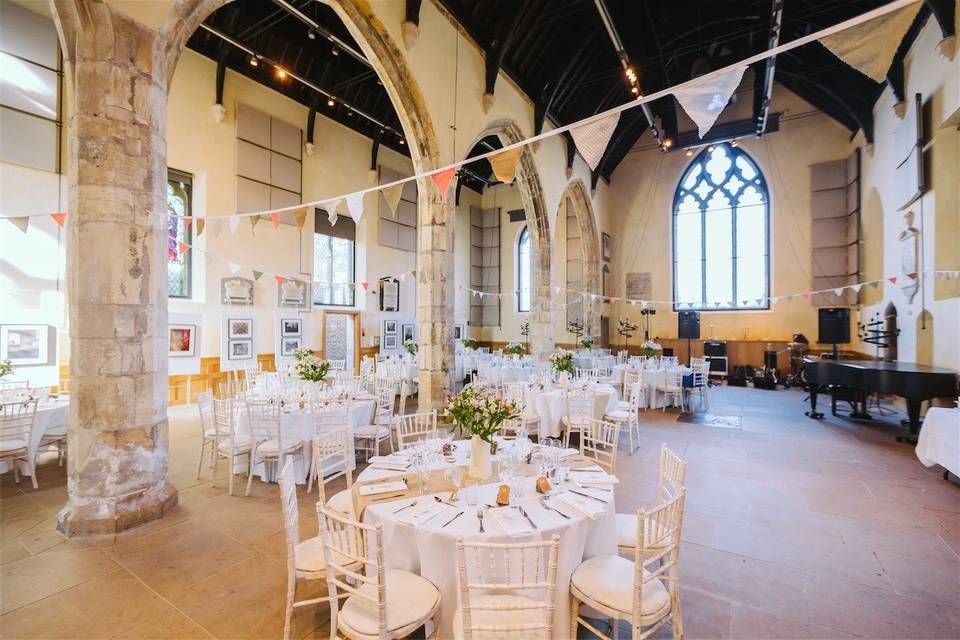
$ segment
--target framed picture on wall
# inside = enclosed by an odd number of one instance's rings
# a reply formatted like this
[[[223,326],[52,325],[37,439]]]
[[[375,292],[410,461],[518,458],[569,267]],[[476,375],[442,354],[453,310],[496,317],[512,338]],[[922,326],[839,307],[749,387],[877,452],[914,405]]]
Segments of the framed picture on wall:
[[[602,236],[602,257],[603,261],[610,262],[611,260],[611,236],[603,231]]]
[[[382,278],[379,280],[380,290],[380,297],[379,304],[381,312],[397,312],[400,308],[400,281],[395,278]]]
[[[280,320],[281,328],[281,337],[287,337],[302,336],[302,319],[298,318],[283,318]]]
[[[389,335],[384,335],[382,341],[382,348],[386,350],[395,349],[398,347],[398,336],[395,334],[391,334]]]
[[[454,326],[454,340],[457,341],[462,340],[464,337],[465,329],[464,325],[458,325],[460,324]]]
[[[415,340],[416,328],[414,324],[402,324],[402,342],[412,341]]]
[[[298,337],[283,337],[281,340],[281,356],[290,356],[294,355],[295,351],[301,348],[302,344],[302,338]]]
[[[47,325],[3,325],[0,329],[0,360],[10,360],[13,365],[37,365],[48,364],[48,337],[49,331]]]
[[[253,333],[253,320],[244,318],[231,318],[227,320],[228,334],[228,339],[252,339]]]
[[[383,329],[383,335],[396,335],[398,332],[398,321],[394,320],[384,320]]]
[[[170,324],[168,329],[169,339],[169,357],[194,357],[196,353],[196,332],[197,328],[195,325],[179,324]]]
[[[239,340],[228,340],[228,360],[244,360],[252,358],[252,339],[243,339]]]

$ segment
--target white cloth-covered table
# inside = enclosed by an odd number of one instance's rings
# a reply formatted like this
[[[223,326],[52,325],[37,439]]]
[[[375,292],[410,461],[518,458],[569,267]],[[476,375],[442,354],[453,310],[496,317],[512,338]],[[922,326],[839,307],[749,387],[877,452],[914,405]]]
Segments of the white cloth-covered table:
[[[495,383],[520,382],[527,382],[536,371],[534,368],[522,366],[517,362],[512,362],[508,363],[497,363],[479,364],[477,370],[480,381]]]
[[[566,402],[563,390],[556,388],[548,388],[541,391],[535,388],[531,388],[526,391],[525,399],[528,411],[540,416],[539,438],[556,438],[560,436],[562,429],[561,419],[566,415]],[[594,418],[601,419],[605,413],[614,409],[618,399],[617,391],[611,386],[604,384],[594,385],[591,390],[595,393],[594,404]]]
[[[312,454],[311,443],[313,428],[309,412],[293,407],[285,410],[281,415],[281,426],[285,443],[295,439],[301,440],[304,444],[302,451],[294,460],[294,471],[297,484],[306,483],[310,459]],[[376,408],[376,401],[372,399],[352,400],[349,416],[349,425],[351,429],[349,462],[354,465],[354,457],[352,429],[372,424]],[[241,405],[237,410],[237,419],[236,428],[239,435],[250,435],[251,431],[245,406]],[[274,481],[273,473],[269,472],[263,463],[257,463],[253,472],[265,481]],[[239,460],[234,473],[246,473],[246,462]],[[332,467],[323,469],[328,473],[336,470]]]
[[[924,418],[916,447],[916,454],[921,463],[928,467],[938,464],[955,475],[960,475],[960,408],[933,407],[928,410]]]
[[[534,487],[535,478],[527,477],[524,483],[523,497],[519,501],[539,529],[522,537],[509,538],[489,511],[484,519],[485,534],[480,534],[476,507],[467,506],[464,499],[459,508],[450,507],[447,511],[415,528],[398,519],[404,515],[392,513],[404,504],[400,500],[371,504],[364,510],[363,521],[368,524],[382,523],[383,527],[384,556],[387,568],[407,570],[418,573],[436,585],[442,594],[440,636],[452,637],[452,619],[457,606],[457,581],[456,540],[459,535],[468,540],[482,540],[486,542],[519,542],[548,539],[555,533],[560,536],[560,543],[555,600],[556,609],[555,628],[562,637],[560,630],[569,629],[569,587],[571,572],[585,560],[597,556],[617,553],[614,503],[611,498],[602,515],[593,520],[553,499],[552,505],[571,516],[570,521],[542,507]],[[499,483],[495,482],[478,487],[478,505],[494,503]],[[442,525],[461,509],[463,514],[446,527]],[[417,501],[434,501],[428,495]]]
[[[66,434],[69,415],[69,399],[59,399],[47,398],[39,402],[30,439],[29,448],[30,455],[35,456],[42,438],[46,435],[61,435]],[[25,461],[17,461],[18,469],[21,475],[30,476],[30,470]],[[0,461],[0,474],[11,470],[12,466],[10,460]]]

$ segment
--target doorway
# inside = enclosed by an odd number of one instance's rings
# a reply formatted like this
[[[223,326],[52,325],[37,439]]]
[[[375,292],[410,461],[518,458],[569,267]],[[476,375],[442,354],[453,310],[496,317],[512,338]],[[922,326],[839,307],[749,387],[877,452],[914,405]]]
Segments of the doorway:
[[[321,357],[330,360],[344,360],[346,364],[346,370],[354,375],[359,371],[360,319],[358,311],[341,311],[323,310],[321,320]]]

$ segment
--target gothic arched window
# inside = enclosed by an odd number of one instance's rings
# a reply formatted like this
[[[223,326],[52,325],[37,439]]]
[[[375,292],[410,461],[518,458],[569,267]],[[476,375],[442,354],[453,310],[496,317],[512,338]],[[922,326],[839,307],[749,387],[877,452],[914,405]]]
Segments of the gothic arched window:
[[[516,312],[528,312],[530,309],[531,291],[531,240],[529,226],[524,226],[519,235],[517,244],[516,255],[517,299]]]

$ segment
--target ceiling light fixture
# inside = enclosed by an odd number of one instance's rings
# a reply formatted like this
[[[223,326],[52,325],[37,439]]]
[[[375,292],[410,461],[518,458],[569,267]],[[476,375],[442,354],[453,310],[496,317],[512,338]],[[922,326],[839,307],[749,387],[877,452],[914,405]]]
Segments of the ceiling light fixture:
[[[405,140],[401,138],[399,141],[400,146],[401,145],[405,145]]]
[[[673,145],[673,141],[671,139],[667,138],[663,141],[663,146],[668,149]]]
[[[310,40],[315,40],[316,38],[316,33],[313,29],[309,29],[311,30],[308,30],[307,35]]]
[[[738,147],[738,142],[737,140],[733,140],[732,142],[731,140],[731,146],[735,148]]]
[[[279,67],[276,67],[276,76],[280,79],[284,79],[288,76],[285,70]]]
[[[255,67],[257,67],[259,63],[257,58],[255,57],[257,56],[251,56],[250,60],[249,61],[250,66]]]
[[[686,157],[691,157],[693,154],[693,150],[691,149],[687,149],[685,153]]]
[[[333,98],[329,98],[331,99],[328,99],[327,104],[328,107],[333,107],[335,104],[335,100],[334,102]]]
[[[333,46],[331,50],[332,55],[336,57],[337,56],[339,56],[339,51],[337,47],[335,46]]]
[[[712,153],[714,151],[714,147],[713,145],[709,145],[707,148],[708,153]]]

